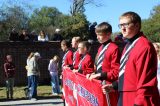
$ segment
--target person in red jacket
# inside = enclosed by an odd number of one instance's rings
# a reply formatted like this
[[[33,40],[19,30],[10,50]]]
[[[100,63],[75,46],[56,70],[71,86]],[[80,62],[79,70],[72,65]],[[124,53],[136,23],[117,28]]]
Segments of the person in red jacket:
[[[106,88],[107,90],[117,89],[117,87],[120,94],[118,104],[118,106],[160,106],[160,97],[158,92],[157,83],[157,56],[154,47],[150,41],[146,38],[142,32],[140,32],[141,26],[141,19],[139,15],[137,13],[133,12],[126,12],[120,16],[120,21],[119,28],[120,28],[124,38],[128,39],[128,41],[124,50],[123,51],[120,63],[119,76],[119,80],[114,82],[115,83],[104,85],[102,88],[104,93],[106,93]]]
[[[6,87],[7,99],[10,99],[8,98],[13,99],[13,91],[14,83],[15,69],[15,64],[13,63],[12,56],[11,55],[7,55],[6,58],[6,60],[4,64],[4,68],[6,79]]]
[[[82,39],[78,36],[72,38],[72,42],[71,45],[72,43],[73,55],[73,67],[72,70],[73,68],[78,69],[78,63],[80,60],[80,55],[78,51],[78,45],[81,40]]]
[[[63,68],[72,66],[73,62],[73,53],[70,49],[70,45],[69,41],[65,40],[64,39],[61,43],[61,48],[64,53],[65,53],[62,60],[62,71],[63,69]]]
[[[62,65],[61,69],[62,67],[62,72],[60,78],[61,79],[63,79],[63,71],[68,68],[71,68],[73,65],[73,53],[71,49],[70,48],[70,42],[66,40],[62,40],[61,43],[61,48],[64,53],[64,55],[62,59]],[[64,102],[65,102],[65,99],[63,95],[62,97]],[[64,94],[63,90],[63,86],[62,87],[62,91]],[[63,84],[63,82],[61,82],[62,86]]]
[[[78,45],[78,51],[80,55],[80,59],[78,63],[80,63],[78,65],[78,69],[73,69],[73,72],[78,72],[84,75],[93,73],[94,71],[94,63],[89,53],[88,54],[89,47],[89,43],[86,41],[82,41],[84,42],[80,42]]]
[[[101,45],[98,50],[96,62],[96,73],[95,73],[88,75],[87,74],[87,78],[91,80],[92,79],[98,79],[102,81],[106,80],[106,83],[111,83],[117,80],[118,78],[118,72],[120,64],[120,54],[119,49],[117,45],[111,41],[111,38],[112,28],[110,24],[106,22],[102,22],[97,26],[95,31],[96,31],[98,41],[102,44]],[[109,93],[109,98],[107,99],[110,99],[110,103],[107,104],[113,106],[117,106],[118,98],[118,92],[116,91],[112,93]]]

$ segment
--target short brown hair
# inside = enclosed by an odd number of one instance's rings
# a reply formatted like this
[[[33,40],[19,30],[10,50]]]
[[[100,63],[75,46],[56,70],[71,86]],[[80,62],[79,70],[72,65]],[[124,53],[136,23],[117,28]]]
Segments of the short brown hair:
[[[141,28],[141,18],[137,13],[129,11],[130,12],[127,12],[121,15],[120,18],[120,19],[124,17],[127,17],[132,21],[130,22],[137,23],[140,25]]]
[[[34,56],[34,52],[31,52],[28,57],[28,59],[30,59]]]
[[[71,39],[75,39],[76,42],[81,42],[83,40],[78,36],[76,36]]]
[[[65,47],[70,48],[70,42],[67,40],[63,40],[62,39],[61,44],[67,46]]]
[[[78,44],[82,44],[84,48],[85,46],[87,49],[88,50],[89,50],[91,46],[89,42],[85,41],[82,41]]]
[[[108,32],[112,33],[112,27],[109,23],[105,22],[100,23],[96,28],[95,31],[97,33],[108,33]]]
[[[57,59],[58,62],[59,60],[60,59],[58,55],[54,55],[52,59],[55,61],[54,58],[58,58]]]

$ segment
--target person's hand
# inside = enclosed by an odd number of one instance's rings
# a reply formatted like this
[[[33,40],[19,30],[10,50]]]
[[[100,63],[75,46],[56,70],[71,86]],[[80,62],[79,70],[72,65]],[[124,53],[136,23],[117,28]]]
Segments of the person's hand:
[[[64,70],[69,69],[71,68],[67,65],[65,66],[63,66],[63,68]]]
[[[96,74],[94,73],[90,75],[89,80],[96,79],[100,78],[101,74],[100,73]]]
[[[91,77],[89,76],[96,74],[94,73],[90,73],[92,74],[87,74],[86,77],[88,79]]]
[[[113,90],[113,85],[111,84],[105,84],[107,85],[103,85],[102,88],[103,93],[106,94],[108,92],[114,91]]]
[[[91,74],[87,74],[86,77],[88,80]]]
[[[61,74],[62,76],[64,72],[62,70]]]
[[[60,75],[60,79],[62,79],[62,75]]]
[[[27,70],[30,68],[26,65],[25,68]]]
[[[75,73],[79,71],[75,69],[74,69],[72,70],[74,74]]]

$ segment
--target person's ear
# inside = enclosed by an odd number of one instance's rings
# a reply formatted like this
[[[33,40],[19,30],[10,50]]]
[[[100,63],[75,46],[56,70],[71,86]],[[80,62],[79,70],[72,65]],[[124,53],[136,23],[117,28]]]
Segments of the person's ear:
[[[111,32],[108,32],[107,35],[107,39],[109,39],[111,35]]]
[[[64,47],[67,49],[67,48],[66,44]]]
[[[107,36],[110,36],[111,34],[111,32],[109,32],[108,31]]]
[[[135,27],[137,28],[140,27],[139,23],[135,23]]]
[[[84,49],[86,51],[88,51],[86,46]]]

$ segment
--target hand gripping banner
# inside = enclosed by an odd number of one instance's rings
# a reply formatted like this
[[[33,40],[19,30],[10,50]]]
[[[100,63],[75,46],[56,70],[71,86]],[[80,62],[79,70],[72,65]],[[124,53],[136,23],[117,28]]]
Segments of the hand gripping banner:
[[[77,73],[76,74],[71,71],[72,70],[67,69],[63,71],[63,90],[64,96],[66,103],[67,106],[107,106],[106,98],[104,94],[102,92],[101,86],[101,81],[97,80],[93,80],[91,81],[87,79],[86,78],[84,75]]]

